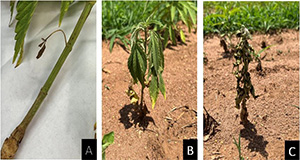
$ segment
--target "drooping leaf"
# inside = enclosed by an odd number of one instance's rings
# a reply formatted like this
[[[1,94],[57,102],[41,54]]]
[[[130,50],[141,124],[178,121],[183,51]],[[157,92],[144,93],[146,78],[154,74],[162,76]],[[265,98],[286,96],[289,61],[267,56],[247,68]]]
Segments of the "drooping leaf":
[[[149,20],[147,23],[147,25],[154,24],[159,26],[160,27],[164,25],[159,21],[157,20]]]
[[[10,13],[11,11],[9,24],[10,25],[12,20],[14,9],[15,4],[15,0],[11,0],[10,3]]]
[[[37,1],[18,1],[17,4],[17,8],[16,6],[17,11],[16,20],[18,21],[16,25],[15,32],[16,33],[15,38],[16,41],[14,51],[13,63],[14,63],[18,55],[19,55],[18,63],[17,63],[16,67],[21,63],[23,55],[24,40],[31,21],[31,18],[35,10],[37,3]]]
[[[182,30],[180,30],[180,35],[182,42],[186,43],[184,42],[187,42],[185,40],[185,36]]]
[[[137,75],[135,74],[135,70],[133,68],[133,63],[134,59],[133,61],[134,54],[132,53],[131,53],[128,59],[128,68],[135,84],[137,81]]]
[[[152,60],[150,65],[152,65],[153,63],[154,68],[154,72],[157,74],[159,74],[159,68],[164,68],[164,61],[163,52],[163,48],[160,36],[154,31],[151,31],[150,33],[149,52],[151,61]]]
[[[188,19],[187,15],[183,10],[179,9],[178,10],[179,14],[183,22],[187,25],[188,25]]]
[[[144,78],[147,67],[147,59],[145,54],[139,46],[137,46],[137,50],[136,53],[137,57],[136,61],[137,59],[137,65],[138,63],[136,70],[137,68],[136,72],[138,76],[138,78],[142,86],[144,86]]]
[[[187,9],[191,19],[192,19],[193,24],[196,24],[196,18],[197,18],[196,16],[197,8],[193,2],[180,1],[182,2],[179,3],[182,4],[185,8],[186,9]]]
[[[164,48],[166,48],[168,43],[169,37],[169,31],[168,33],[167,28],[164,32],[163,37],[164,39],[163,44]]]
[[[60,12],[59,25],[60,28],[61,24],[61,23],[63,19],[65,14],[68,10],[69,9],[69,5],[75,0],[72,0],[68,1],[61,1],[61,8]]]
[[[158,88],[158,84],[157,75],[156,77],[155,73],[153,74],[152,75],[149,88],[150,95],[152,103],[152,109],[153,109],[156,103],[159,92]]]
[[[174,29],[173,31],[172,26],[169,26],[169,32],[170,38],[172,42],[173,45],[177,45],[175,35]]]
[[[166,99],[166,94],[165,85],[161,74],[159,74],[159,88],[165,99]]]
[[[148,43],[152,44],[148,46],[152,48],[149,48],[149,50],[152,61],[155,71],[157,71],[159,66],[158,55],[158,47],[155,36],[154,37],[154,32],[150,32],[150,42]]]

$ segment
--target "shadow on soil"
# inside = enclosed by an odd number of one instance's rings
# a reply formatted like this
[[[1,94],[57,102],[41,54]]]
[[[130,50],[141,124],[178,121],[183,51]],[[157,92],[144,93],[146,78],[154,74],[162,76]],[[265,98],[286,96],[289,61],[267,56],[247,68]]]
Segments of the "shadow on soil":
[[[240,133],[241,137],[242,137],[249,141],[249,143],[247,147],[248,148],[253,152],[253,151],[258,152],[264,157],[267,159],[268,159],[268,154],[265,149],[267,144],[270,142],[266,141],[265,141],[263,136],[257,134],[257,129],[256,131],[255,125],[248,121],[249,122],[245,125],[244,126],[245,128],[240,131]]]
[[[138,123],[138,126],[144,129],[145,130],[151,122],[156,126],[153,118],[144,114],[143,113],[140,108],[142,108],[138,105],[134,105],[130,104],[131,105],[126,105],[121,109],[119,111],[120,117],[121,115],[120,122],[124,124],[125,129],[129,129],[130,128],[134,125],[135,128]],[[148,110],[147,113],[150,113]]]

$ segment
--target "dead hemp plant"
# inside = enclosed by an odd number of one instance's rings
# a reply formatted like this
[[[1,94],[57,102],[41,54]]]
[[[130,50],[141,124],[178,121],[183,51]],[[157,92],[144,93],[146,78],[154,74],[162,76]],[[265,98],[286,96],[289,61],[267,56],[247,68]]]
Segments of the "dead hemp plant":
[[[248,70],[249,64],[253,59],[257,57],[255,51],[252,47],[248,42],[249,39],[251,39],[251,35],[246,27],[242,25],[241,30],[237,31],[237,36],[239,40],[238,44],[235,46],[235,50],[234,57],[236,61],[233,65],[233,69],[237,69],[233,72],[237,80],[237,85],[236,89],[237,93],[235,100],[237,109],[240,109],[240,105],[241,103],[242,107],[240,115],[241,121],[244,125],[248,123],[248,118],[247,120],[248,114],[246,104],[247,100],[250,98],[249,93],[256,99],[258,96],[255,95],[255,90],[251,82],[251,79],[250,74]],[[242,65],[242,68],[240,68],[240,65]]]

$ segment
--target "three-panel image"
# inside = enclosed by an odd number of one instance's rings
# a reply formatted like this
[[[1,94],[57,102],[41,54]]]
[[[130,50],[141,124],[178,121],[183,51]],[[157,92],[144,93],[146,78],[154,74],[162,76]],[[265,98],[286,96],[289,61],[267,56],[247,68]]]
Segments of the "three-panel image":
[[[299,159],[299,46],[299,2],[267,1],[263,2],[253,1],[116,1],[109,0],[103,1],[30,1],[13,0],[0,2],[1,14],[1,35],[0,110],[1,159],[81,159],[126,160],[234,160]]]

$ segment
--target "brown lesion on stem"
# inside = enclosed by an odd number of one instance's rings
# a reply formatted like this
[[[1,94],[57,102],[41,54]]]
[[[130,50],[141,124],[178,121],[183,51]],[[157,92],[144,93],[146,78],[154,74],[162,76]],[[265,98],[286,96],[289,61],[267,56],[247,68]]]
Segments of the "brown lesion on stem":
[[[9,138],[6,138],[3,144],[1,151],[1,158],[4,159],[10,159],[14,158],[16,152],[17,152],[19,145],[24,137],[25,131],[26,130],[24,126],[19,125],[12,133]]]
[[[9,138],[6,138],[2,146],[1,153],[1,158],[4,159],[13,159],[23,138],[27,127],[33,118],[35,114],[36,113],[45,97],[46,97],[47,93],[48,92],[43,89],[42,88],[39,94],[34,103],[28,112],[24,119],[15,129],[12,133]]]

